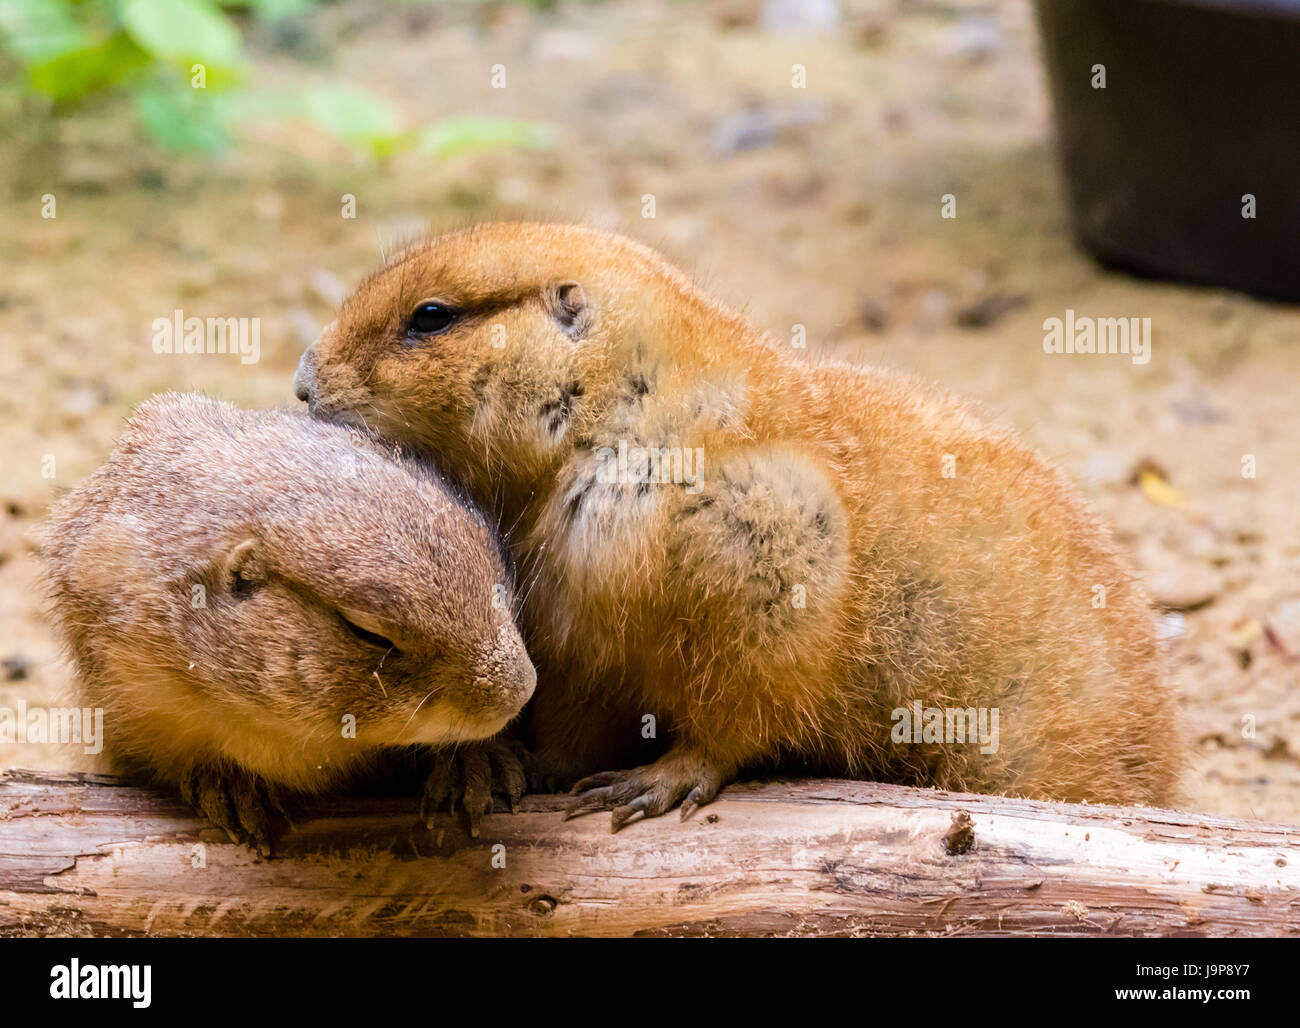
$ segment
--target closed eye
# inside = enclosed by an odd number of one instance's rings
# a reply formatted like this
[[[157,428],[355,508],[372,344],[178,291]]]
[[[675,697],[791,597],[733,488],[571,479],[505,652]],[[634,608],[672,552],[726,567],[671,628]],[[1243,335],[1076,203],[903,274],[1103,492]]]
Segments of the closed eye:
[[[340,619],[344,626],[353,636],[362,641],[382,649],[398,652],[396,645],[389,639],[377,633],[372,632],[354,623],[340,614]]]

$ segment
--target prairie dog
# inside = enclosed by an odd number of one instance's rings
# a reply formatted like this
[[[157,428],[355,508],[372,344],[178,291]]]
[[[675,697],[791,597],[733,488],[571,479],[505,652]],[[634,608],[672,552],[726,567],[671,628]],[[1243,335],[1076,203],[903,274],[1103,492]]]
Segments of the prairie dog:
[[[513,619],[505,554],[485,518],[454,493],[427,464],[365,434],[279,411],[250,412],[196,395],[167,394],[136,409],[107,462],[54,508],[44,544],[54,617],[76,666],[86,705],[104,709],[109,754],[118,767],[143,771],[175,787],[233,838],[268,847],[266,808],[281,807],[284,792],[321,792],[361,770],[385,747],[451,744],[490,737],[515,717],[534,690],[535,673]]]
[[[540,765],[577,784],[574,810],[613,809],[613,827],[681,805],[683,818],[743,770],[775,766],[1034,798],[1132,803],[1169,802],[1182,763],[1172,695],[1161,680],[1153,622],[1146,599],[1109,537],[1065,479],[1007,432],[987,425],[965,403],[901,374],[837,361],[806,359],[755,330],[643,245],[578,226],[492,223],[441,236],[403,251],[361,285],[298,365],[296,392],[319,417],[369,424],[431,454],[507,525],[531,589],[522,620],[541,681],[530,722]],[[900,730],[900,715],[954,710],[997,719],[996,745]],[[627,769],[649,715],[670,729],[671,745],[653,764]]]

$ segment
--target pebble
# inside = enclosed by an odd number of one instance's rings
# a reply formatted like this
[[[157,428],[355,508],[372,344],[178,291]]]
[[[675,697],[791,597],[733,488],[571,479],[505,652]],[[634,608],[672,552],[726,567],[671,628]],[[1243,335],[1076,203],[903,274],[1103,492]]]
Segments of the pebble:
[[[724,116],[718,123],[713,135],[712,148],[718,156],[727,157],[744,151],[771,147],[776,141],[776,127],[770,115],[765,110],[746,110]]]
[[[989,61],[1001,51],[1004,45],[1002,32],[996,21],[982,16],[969,16],[963,18],[952,31],[943,52],[944,56],[968,65],[977,65]]]
[[[1171,641],[1180,637],[1186,632],[1186,619],[1183,614],[1171,611],[1161,616],[1157,624],[1157,636],[1162,641]]]
[[[1123,459],[1113,451],[1098,450],[1090,453],[1083,463],[1081,470],[1082,477],[1096,486],[1119,487],[1127,483],[1128,469]]]
[[[1147,576],[1146,584],[1156,605],[1169,611],[1192,611],[1208,605],[1217,597],[1221,584],[1220,576],[1210,569],[1194,564],[1183,564],[1155,571]]]
[[[991,326],[1005,315],[1028,302],[1029,298],[1027,294],[995,293],[994,292],[959,309],[956,314],[957,324],[964,327],[979,328]]]
[[[839,24],[841,15],[839,0],[764,0],[761,10],[760,21],[763,29],[769,33],[784,34],[792,32],[825,31],[835,28]]]
[[[1282,604],[1271,613],[1267,620],[1269,629],[1289,654],[1300,655],[1300,600],[1292,600]]]

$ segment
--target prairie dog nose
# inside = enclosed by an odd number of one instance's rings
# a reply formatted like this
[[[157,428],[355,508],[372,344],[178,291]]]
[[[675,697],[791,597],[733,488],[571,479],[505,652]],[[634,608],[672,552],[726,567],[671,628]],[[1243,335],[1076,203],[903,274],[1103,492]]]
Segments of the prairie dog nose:
[[[305,350],[299,360],[293,381],[294,391],[298,400],[310,403],[315,380],[316,368],[316,360],[313,350],[315,344]]]
[[[311,403],[314,398],[314,392],[317,364],[315,353],[316,348],[331,335],[337,325],[337,319],[326,325],[317,339],[305,349],[298,363],[293,382],[295,394],[300,401]]]
[[[512,714],[518,712],[533,694],[536,686],[536,671],[512,622],[503,627],[495,640],[478,655],[479,676],[475,680],[475,685],[488,693],[489,701],[494,706],[511,708]]]

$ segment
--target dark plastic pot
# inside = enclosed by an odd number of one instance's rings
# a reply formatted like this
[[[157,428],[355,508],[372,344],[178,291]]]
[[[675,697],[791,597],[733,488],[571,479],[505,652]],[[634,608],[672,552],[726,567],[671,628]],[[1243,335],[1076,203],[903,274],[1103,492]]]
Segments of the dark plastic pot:
[[[1057,130],[1076,233],[1082,245],[1105,264],[1148,275],[1232,287],[1267,296],[1300,300],[1300,0],[1036,0],[1042,47],[1055,106]],[[1106,88],[1093,88],[1094,65],[1105,65]],[[1255,197],[1255,218],[1243,218],[1244,193]]]

